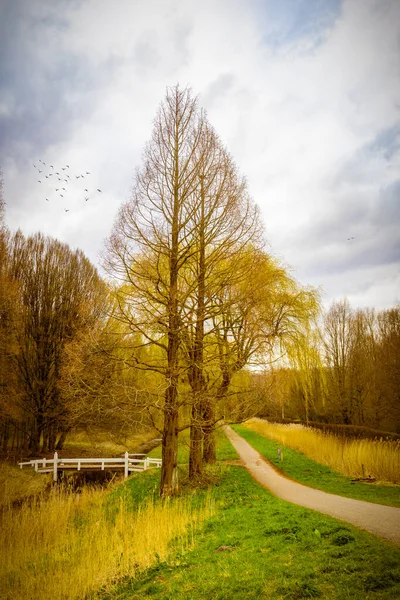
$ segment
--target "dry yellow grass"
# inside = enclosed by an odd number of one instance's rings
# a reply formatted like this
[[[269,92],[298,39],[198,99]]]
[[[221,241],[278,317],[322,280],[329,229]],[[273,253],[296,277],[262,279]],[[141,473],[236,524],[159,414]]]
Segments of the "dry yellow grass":
[[[46,498],[38,497],[34,503],[27,503],[17,510],[3,511],[0,516],[0,598],[7,600],[25,600],[29,599],[52,600],[56,599],[71,600],[89,596],[93,598],[100,589],[106,589],[121,578],[147,568],[158,560],[165,560],[168,556],[171,541],[185,548],[190,542],[194,527],[213,513],[213,504],[210,497],[201,509],[193,510],[188,499],[180,498],[158,503],[147,502],[134,513],[128,509],[122,498],[115,516],[112,520],[105,509],[108,492],[93,490],[85,490],[79,495],[54,489]]]
[[[317,462],[321,463],[346,476],[361,477],[370,475],[381,482],[400,483],[400,444],[394,441],[378,440],[345,439],[310,428],[294,424],[287,425],[272,423],[257,419],[252,419],[245,424],[248,428],[301,452]]]
[[[0,463],[0,508],[21,500],[27,497],[34,496],[38,494],[46,488],[50,481],[50,475],[37,474],[33,469],[27,468],[23,470],[16,466],[12,466],[5,463]]]

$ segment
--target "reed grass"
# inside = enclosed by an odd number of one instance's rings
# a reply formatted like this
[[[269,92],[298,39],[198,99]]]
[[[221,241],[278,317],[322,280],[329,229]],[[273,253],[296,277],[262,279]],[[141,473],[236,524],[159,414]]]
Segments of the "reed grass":
[[[50,475],[37,474],[33,469],[25,467],[23,471],[18,467],[4,463],[0,463],[0,509],[22,500],[27,497],[31,497],[43,492],[45,488],[49,485],[50,479]]]
[[[0,515],[0,597],[5,600],[25,600],[29,598],[41,600],[95,598],[98,591],[107,589],[125,576],[133,577],[139,572],[168,557],[174,539],[174,551],[190,546],[194,531],[200,522],[213,514],[214,508],[210,497],[199,507],[193,508],[189,497],[162,501],[145,501],[133,513],[126,498],[120,496],[116,510],[109,511],[109,492],[85,488],[81,494],[54,488],[50,493],[23,505],[18,509],[5,510]]]
[[[251,419],[244,426],[260,434],[271,438],[282,444],[299,451],[315,461],[328,466],[337,472],[350,477],[358,478],[371,476],[380,482],[400,484],[400,445],[398,441],[357,439],[346,439],[297,424],[282,424],[272,423],[259,419]]]

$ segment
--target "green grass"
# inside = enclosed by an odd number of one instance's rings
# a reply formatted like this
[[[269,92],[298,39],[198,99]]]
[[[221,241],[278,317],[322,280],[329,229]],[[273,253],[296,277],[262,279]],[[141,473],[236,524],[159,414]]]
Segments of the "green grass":
[[[400,507],[400,486],[378,485],[360,482],[352,483],[350,478],[333,471],[329,467],[319,464],[301,453],[250,430],[243,426],[233,426],[234,430],[245,439],[259,452],[284,474],[290,478],[311,487],[335,494],[347,497],[371,502]],[[283,453],[283,462],[279,460],[277,452],[279,446]]]
[[[128,480],[115,487],[109,495],[109,501],[110,511],[113,512],[118,504],[119,498],[123,497],[127,504],[132,510],[136,510],[140,503],[150,498],[157,502],[159,497],[160,470],[156,469],[150,469],[150,470],[130,476]],[[201,489],[207,489],[214,484],[218,484],[219,478],[214,476],[213,468],[207,469],[204,477],[194,487],[188,480],[187,469],[180,469],[180,485],[184,494],[193,494],[194,503],[199,499],[196,493]],[[217,460],[222,461],[237,460],[238,456],[235,450],[222,430],[220,429],[216,431],[217,451]],[[184,431],[179,435],[178,462],[181,464],[188,463],[189,452],[188,451],[188,432]],[[159,446],[148,454],[153,457],[161,457],[161,446]]]
[[[127,579],[111,591],[100,596],[112,600],[156,599],[197,600],[210,599],[219,600],[268,598],[274,600],[311,598],[334,599],[369,599],[392,600],[400,595],[400,549],[365,532],[316,512],[292,505],[275,497],[255,482],[243,468],[219,464],[206,470],[213,483],[213,494],[217,507],[216,516],[208,520],[195,535],[193,548],[185,551],[177,549],[168,561],[160,562],[134,579]],[[199,500],[207,491],[207,485],[196,491],[183,484],[182,494],[191,494]],[[137,499],[139,493],[139,478],[131,478],[126,485]]]

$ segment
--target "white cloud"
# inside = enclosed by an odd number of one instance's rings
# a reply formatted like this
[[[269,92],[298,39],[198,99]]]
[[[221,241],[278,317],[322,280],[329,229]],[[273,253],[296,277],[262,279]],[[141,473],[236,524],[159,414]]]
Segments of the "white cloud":
[[[354,301],[389,307],[396,299],[399,281],[391,273],[399,216],[396,212],[389,221],[382,217],[390,210],[381,193],[399,178],[400,150],[394,143],[390,154],[374,143],[382,132],[391,130],[399,122],[400,90],[399,40],[400,6],[396,1],[348,0],[336,12],[328,5],[325,13],[297,15],[296,22],[283,20],[291,13],[275,15],[264,2],[235,0],[204,1],[100,2],[96,0],[50,3],[36,0],[30,3],[16,2],[23,8],[9,20],[15,46],[13,73],[23,70],[25,82],[7,72],[3,98],[13,98],[0,113],[8,146],[2,147],[8,222],[11,227],[21,226],[26,233],[39,229],[81,248],[95,261],[120,204],[127,199],[144,144],[151,134],[152,120],[168,85],[190,83],[209,113],[210,119],[247,177],[253,197],[259,203],[273,249],[294,267],[302,283],[324,284],[329,299],[347,294]],[[71,212],[63,213],[60,206],[46,200],[31,163],[40,158],[87,169],[105,194],[85,203],[76,184],[68,199]],[[358,249],[348,254],[347,238],[356,235]],[[374,224],[380,214],[383,223],[378,231]]]

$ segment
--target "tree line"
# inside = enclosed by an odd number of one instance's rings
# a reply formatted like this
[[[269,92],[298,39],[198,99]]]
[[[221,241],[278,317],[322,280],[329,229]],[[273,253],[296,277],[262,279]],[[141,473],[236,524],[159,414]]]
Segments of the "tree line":
[[[288,350],[288,363],[260,376],[254,384],[264,390],[266,401],[261,411],[282,418],[288,418],[368,427],[385,431],[400,431],[400,304],[389,309],[377,311],[371,308],[353,309],[346,298],[334,302],[312,327],[305,331]]]

